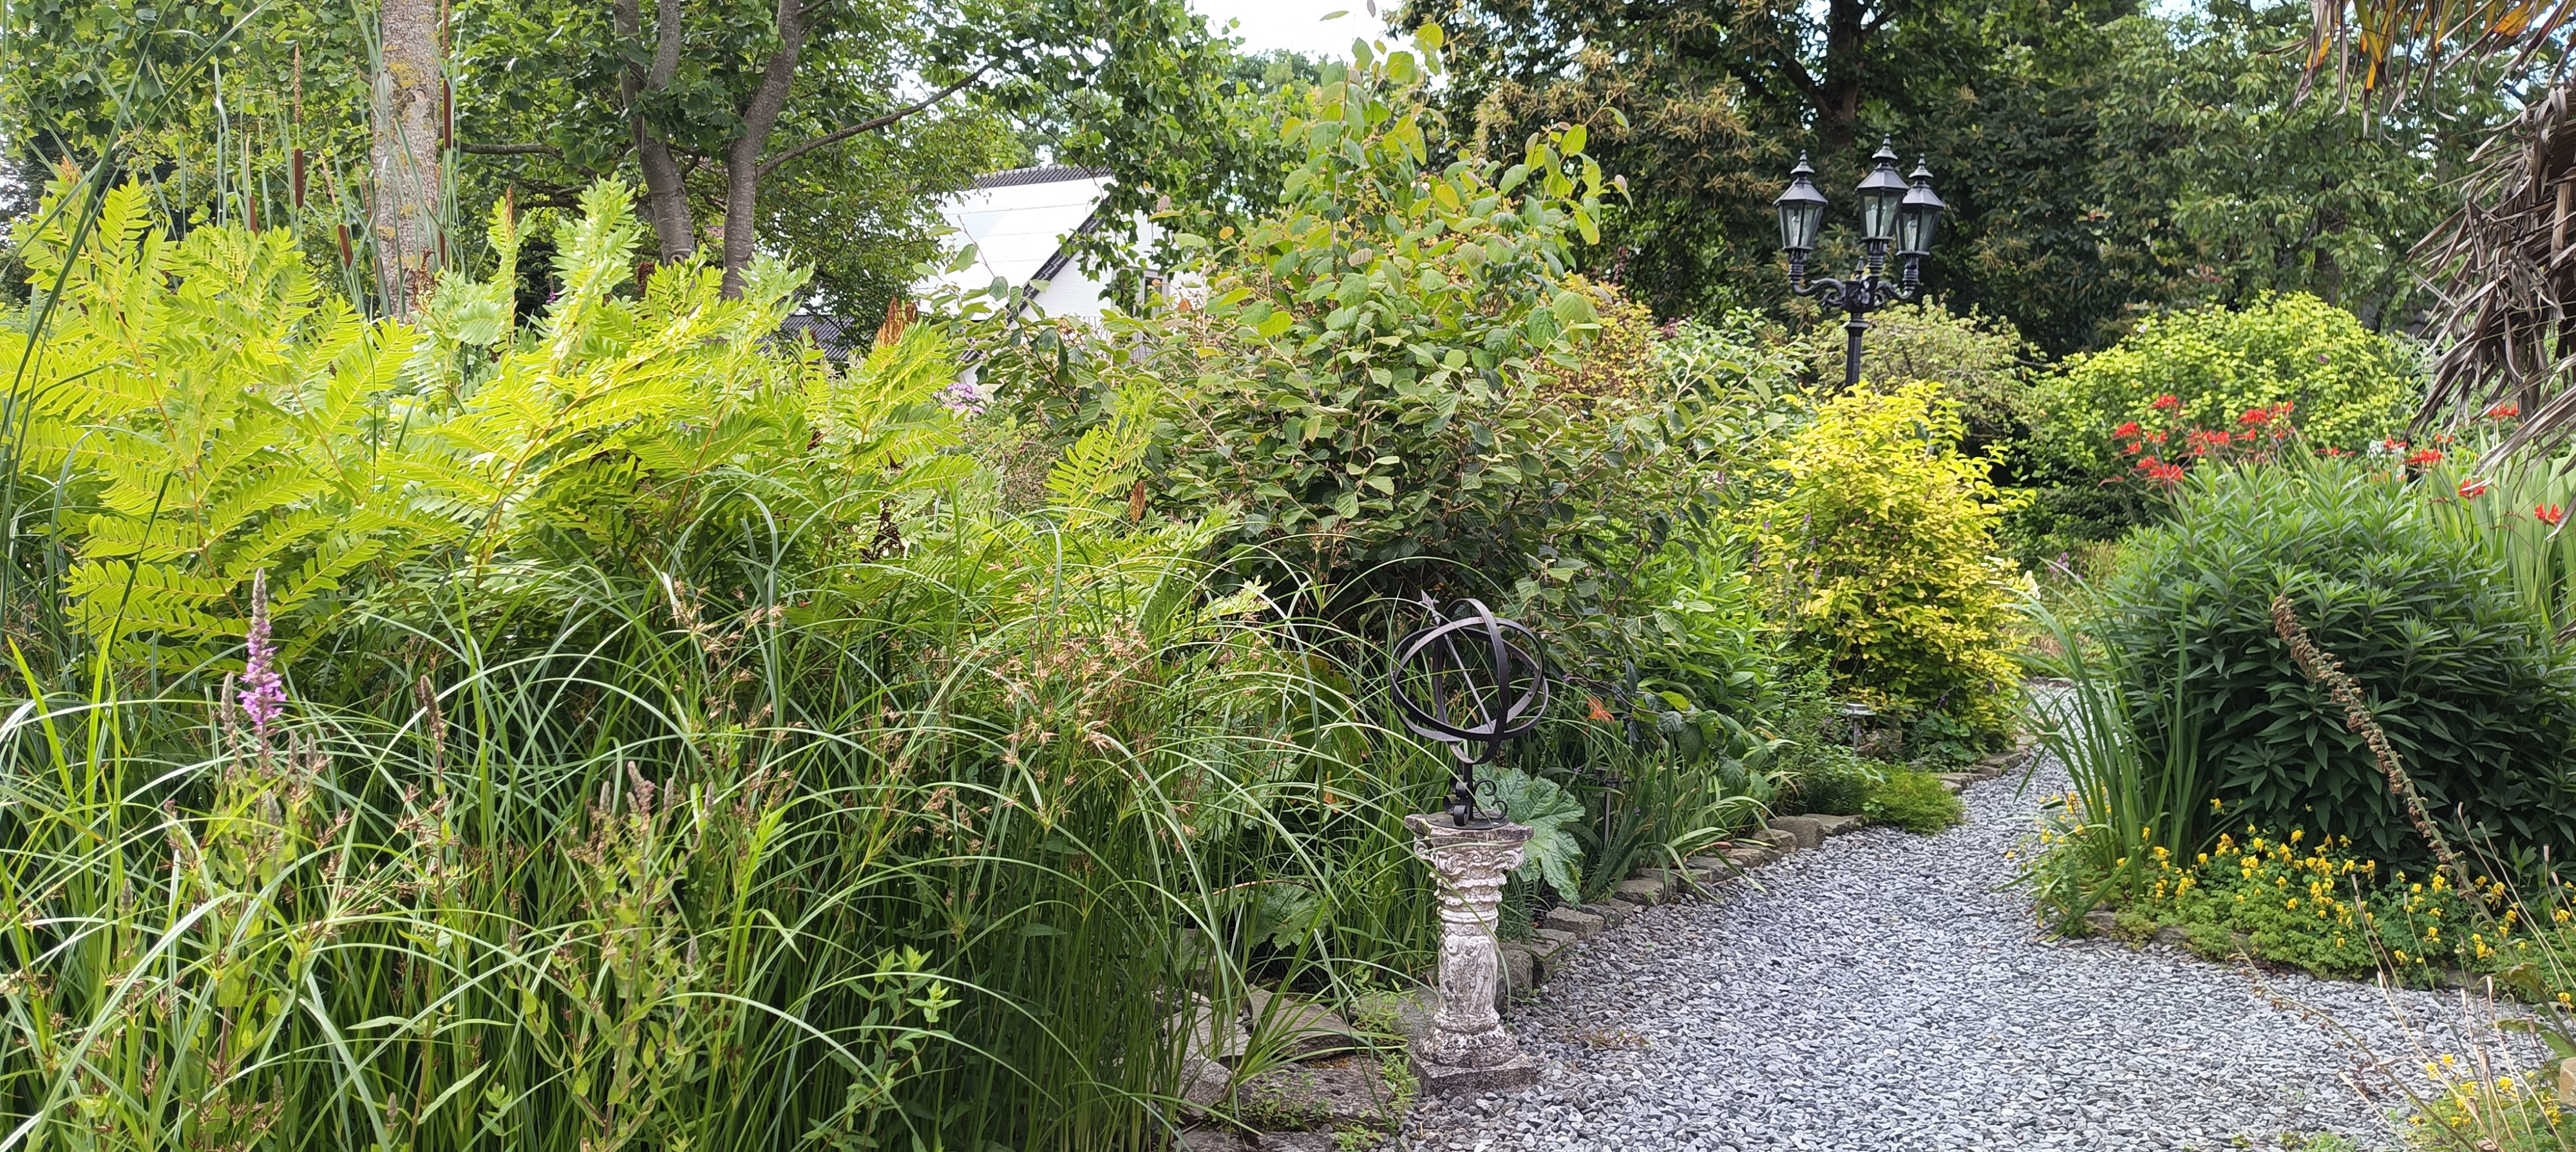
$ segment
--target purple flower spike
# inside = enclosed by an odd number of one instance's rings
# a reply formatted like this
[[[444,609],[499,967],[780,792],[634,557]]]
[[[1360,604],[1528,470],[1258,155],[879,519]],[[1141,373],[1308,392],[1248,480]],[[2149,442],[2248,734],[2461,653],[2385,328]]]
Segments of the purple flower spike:
[[[976,384],[960,379],[943,389],[936,398],[941,405],[949,410],[969,417],[980,416],[987,408],[989,400]]]
[[[246,667],[236,690],[236,704],[250,721],[255,735],[265,740],[269,726],[282,715],[286,698],[280,674],[274,666],[275,651],[271,642],[271,624],[265,584],[265,570],[254,575],[252,615],[246,642]]]

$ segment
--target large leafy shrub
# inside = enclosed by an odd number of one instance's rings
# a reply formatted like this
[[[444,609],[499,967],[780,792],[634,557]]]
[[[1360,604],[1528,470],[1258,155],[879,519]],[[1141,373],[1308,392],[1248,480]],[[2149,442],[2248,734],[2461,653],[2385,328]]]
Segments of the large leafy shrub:
[[[2000,455],[1998,448],[2025,435],[2032,405],[2032,369],[2041,362],[2039,354],[2007,321],[1972,310],[1966,315],[1954,314],[1936,300],[1902,303],[1871,314],[1863,357],[1863,372],[1882,385],[1921,381],[1940,381],[1945,398],[1957,404],[1966,431],[1960,448],[1973,455]],[[1832,382],[1843,378],[1847,336],[1841,324],[1820,323],[1807,330],[1794,349],[1815,379]]]
[[[1758,551],[1754,561],[1779,603],[1793,651],[1831,669],[1837,687],[1912,714],[1938,714],[1983,731],[2001,727],[2017,676],[2003,650],[2010,617],[2010,572],[1992,556],[1999,507],[1985,460],[1955,451],[1963,429],[1954,404],[1941,398],[1939,382],[1921,382],[1884,394],[1864,390],[1822,401],[1808,425],[1780,438],[1764,479],[1767,493],[1743,514]]]
[[[2420,373],[2414,352],[2391,337],[2371,332],[2352,314],[2306,293],[2260,296],[2240,310],[2211,305],[2149,319],[2107,351],[2072,357],[2036,387],[2031,439],[2011,463],[2028,496],[2010,518],[2006,534],[2019,560],[2029,565],[2118,536],[2156,516],[2165,502],[2149,486],[2104,483],[2131,473],[2137,460],[2124,451],[2115,433],[2130,423],[2149,429],[2238,430],[2246,412],[2287,405],[2307,447],[2358,452],[2401,429],[2417,403]],[[2177,438],[2167,456],[2184,450]]]
[[[2264,295],[2239,311],[2213,305],[2149,319],[2107,351],[2075,356],[2039,386],[2036,454],[2044,465],[2065,470],[2069,479],[2097,480],[2120,473],[2130,464],[2114,445],[2114,430],[2127,422],[2154,424],[2170,418],[2190,427],[2231,430],[2245,411],[2288,403],[2310,444],[2356,452],[2400,429],[2417,404],[2419,374],[2415,355],[2392,338],[2369,331],[2352,314],[2307,294]],[[2159,410],[2156,402],[2167,395],[2177,407]]]
[[[1351,64],[1333,64],[1278,129],[1304,156],[1282,179],[1282,205],[1244,231],[1182,237],[1182,246],[1203,251],[1204,305],[1180,302],[1110,319],[1105,336],[1044,332],[1033,356],[998,355],[987,373],[1006,405],[1059,442],[1077,439],[1109,416],[1113,397],[1145,388],[1159,396],[1155,442],[1139,457],[1137,499],[1166,509],[1237,508],[1229,537],[1250,550],[1245,572],[1352,608],[1381,593],[1475,594],[1574,622],[1614,595],[1604,568],[1650,554],[1702,510],[1706,487],[1691,467],[1710,397],[1674,383],[1657,362],[1652,318],[1610,289],[1571,275],[1574,244],[1593,236],[1609,182],[1584,153],[1581,127],[1543,134],[1509,167],[1473,159],[1433,163],[1441,147],[1422,95],[1438,72],[1438,30],[1425,28],[1417,50],[1361,51]]]
[[[2273,596],[2286,592],[2315,639],[2365,685],[2378,717],[2436,813],[2459,812],[2509,846],[2553,848],[2561,860],[2576,846],[2576,783],[2571,783],[2569,750],[2576,735],[2576,660],[2556,646],[2479,549],[2429,523],[2413,490],[2351,464],[2321,462],[2309,467],[2205,469],[2186,484],[2173,520],[2135,535],[2109,584],[2096,634],[2113,652],[2144,765],[2164,765],[2171,741],[2193,741],[2198,789],[2172,799],[2165,818],[2193,828],[2210,828],[2209,800],[2221,801],[2228,821],[2252,820],[2265,829],[2345,836],[2382,861],[2415,862],[2427,851],[2399,810],[2370,754],[2292,661],[2269,616]]]

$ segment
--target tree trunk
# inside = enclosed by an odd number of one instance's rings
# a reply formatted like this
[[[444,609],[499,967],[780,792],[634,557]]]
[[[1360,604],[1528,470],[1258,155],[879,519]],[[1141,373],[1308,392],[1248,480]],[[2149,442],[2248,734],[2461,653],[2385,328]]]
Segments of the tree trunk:
[[[756,251],[756,211],[762,152],[789,95],[806,32],[800,0],[779,0],[776,25],[781,44],[766,66],[759,86],[744,114],[744,131],[727,149],[727,192],[723,239],[723,293],[730,298],[740,298],[744,288],[743,273]]]
[[[375,81],[372,148],[373,217],[378,271],[386,308],[396,318],[408,318],[429,288],[441,261],[440,226],[446,107],[438,0],[381,0],[379,25],[381,66]]]
[[[657,0],[654,53],[648,71],[629,65],[620,76],[621,91],[646,188],[646,214],[655,231],[660,262],[668,264],[687,261],[695,250],[694,226],[682,172],[667,142],[650,131],[643,114],[642,97],[667,89],[677,73],[684,19],[680,0]],[[620,36],[630,41],[641,38],[639,0],[614,0],[613,15]]]
[[[1863,58],[1872,30],[1864,21],[1869,9],[1864,0],[1831,0],[1827,12],[1824,56],[1820,64],[1821,80],[1816,98],[1817,128],[1820,151],[1829,156],[1841,156],[1856,143],[1862,98]]]

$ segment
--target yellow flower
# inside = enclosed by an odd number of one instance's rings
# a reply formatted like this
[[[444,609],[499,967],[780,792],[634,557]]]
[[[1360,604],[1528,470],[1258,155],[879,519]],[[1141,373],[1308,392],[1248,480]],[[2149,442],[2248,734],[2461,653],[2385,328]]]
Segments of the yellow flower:
[[[2213,814],[2219,813],[2223,809],[2223,804],[2220,799],[2214,798],[2211,801],[2211,809]]]
[[[2290,843],[2295,844],[2299,842],[2303,839],[2304,833],[2304,829],[2294,829],[2289,838]]]

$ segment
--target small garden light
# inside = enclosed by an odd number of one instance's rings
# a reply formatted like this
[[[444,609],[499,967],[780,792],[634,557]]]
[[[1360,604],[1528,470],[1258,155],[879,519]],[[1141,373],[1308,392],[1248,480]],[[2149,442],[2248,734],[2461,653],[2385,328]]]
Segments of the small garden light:
[[[1858,386],[1862,335],[1870,326],[1863,317],[1869,312],[1915,296],[1920,286],[1920,260],[1928,253],[1944,203],[1931,187],[1929,165],[1919,161],[1910,181],[1896,172],[1897,155],[1887,140],[1873,156],[1874,166],[1858,186],[1866,265],[1849,279],[1822,278],[1809,282],[1805,264],[1820,226],[1826,199],[1813,183],[1813,171],[1804,156],[1792,171],[1790,184],[1775,201],[1781,229],[1782,249],[1789,256],[1791,291],[1847,312],[1846,388]],[[1881,278],[1891,242],[1901,259],[1899,281],[1893,284]]]

